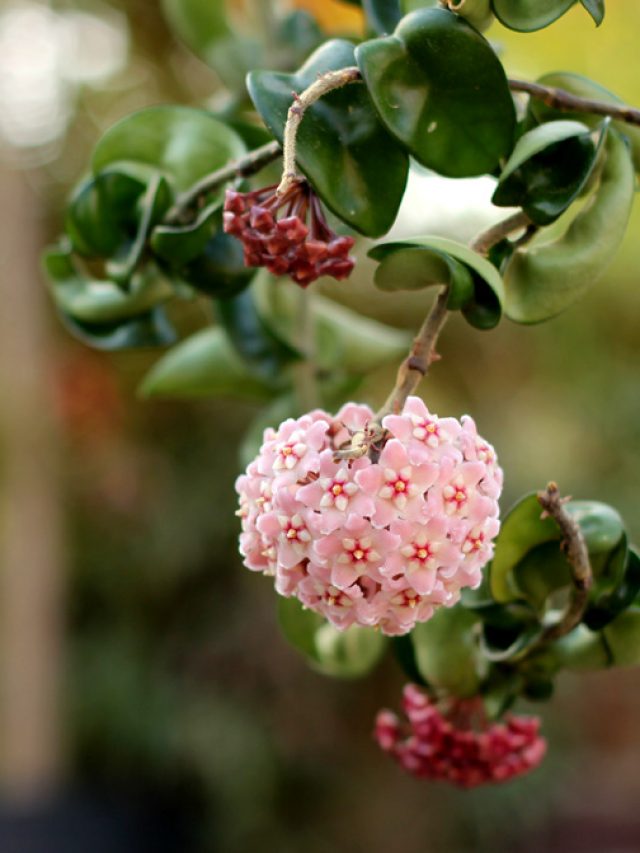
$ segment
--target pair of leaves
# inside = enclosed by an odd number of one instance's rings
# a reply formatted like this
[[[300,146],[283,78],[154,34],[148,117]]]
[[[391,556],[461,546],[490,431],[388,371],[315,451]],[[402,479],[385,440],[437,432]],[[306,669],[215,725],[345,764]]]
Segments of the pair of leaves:
[[[460,310],[471,325],[481,329],[490,329],[499,322],[504,298],[504,289],[500,275],[494,266],[477,253],[463,245],[444,238],[434,237],[424,237],[377,245],[368,255],[379,262],[375,275],[375,283],[382,291],[415,290],[434,285],[447,285],[449,289],[449,309]]]
[[[624,235],[631,211],[635,188],[633,163],[626,142],[614,131],[610,131],[605,145],[606,157],[598,185],[585,205],[561,236],[550,242],[540,242],[513,254],[503,273],[505,288],[505,311],[510,318],[520,323],[536,323],[551,318],[565,309],[602,275],[615,255]]]
[[[583,193],[594,172],[608,129],[608,122],[603,122],[598,132],[594,136],[588,127],[580,122],[560,120],[543,124],[527,132],[520,138],[500,176],[492,201],[498,206],[521,207],[534,224],[541,226],[552,224]]]
[[[380,632],[373,629],[353,626],[343,631],[339,631],[319,615],[302,607],[298,599],[279,597],[278,616],[281,629],[286,639],[303,654],[311,666],[322,673],[333,677],[352,678],[362,677],[370,672],[379,661],[386,647],[386,638]]]
[[[598,27],[604,19],[605,9],[604,0],[492,0],[492,8],[499,21],[508,28],[523,32],[529,32],[544,28],[552,23],[563,15],[579,1],[593,19]]]

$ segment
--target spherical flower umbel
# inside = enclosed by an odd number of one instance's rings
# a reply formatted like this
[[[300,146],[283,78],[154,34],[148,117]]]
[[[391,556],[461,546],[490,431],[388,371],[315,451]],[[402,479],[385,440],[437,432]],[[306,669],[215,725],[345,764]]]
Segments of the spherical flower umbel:
[[[237,237],[243,242],[245,265],[255,267],[263,266],[276,276],[287,275],[304,288],[324,274],[339,280],[347,278],[353,270],[354,262],[349,253],[354,244],[354,238],[347,236],[338,236],[328,226],[318,199],[306,181],[300,180],[292,183],[284,193],[278,194],[274,185],[253,192],[241,193],[231,189],[226,192],[223,217],[225,232]]]
[[[450,700],[447,713],[443,713],[424,692],[414,685],[409,684],[404,688],[403,705],[409,724],[403,725],[395,714],[386,710],[381,711],[376,718],[375,735],[381,748],[393,756],[406,771],[418,777],[446,781],[466,789],[493,782],[503,782],[530,771],[539,765],[546,753],[546,742],[539,734],[539,722],[537,718],[508,715],[502,723],[489,723],[486,719],[481,698]]]
[[[472,419],[439,418],[429,412],[420,398],[409,397],[401,414],[383,418],[384,440],[373,454],[351,459],[341,452],[355,434],[367,429],[374,416],[368,407],[349,403],[333,417],[320,409],[267,430],[258,456],[237,481],[242,525],[239,548],[248,568],[274,577],[276,591],[285,596],[293,596],[341,629],[352,625],[377,626],[387,635],[402,635],[429,618],[437,607],[457,604],[462,588],[479,586],[482,570],[493,554],[493,540],[499,529],[497,500],[503,477],[492,448],[478,435]]]

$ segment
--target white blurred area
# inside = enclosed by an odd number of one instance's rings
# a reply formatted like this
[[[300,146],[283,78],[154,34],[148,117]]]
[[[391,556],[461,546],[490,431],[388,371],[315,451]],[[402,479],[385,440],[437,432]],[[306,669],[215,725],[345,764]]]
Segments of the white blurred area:
[[[125,66],[129,48],[125,18],[109,7],[98,7],[98,13],[73,10],[54,11],[49,4],[23,0],[11,0],[0,12],[0,148],[20,153],[23,164],[38,165],[55,157],[73,115],[76,96],[81,85],[101,85]]]

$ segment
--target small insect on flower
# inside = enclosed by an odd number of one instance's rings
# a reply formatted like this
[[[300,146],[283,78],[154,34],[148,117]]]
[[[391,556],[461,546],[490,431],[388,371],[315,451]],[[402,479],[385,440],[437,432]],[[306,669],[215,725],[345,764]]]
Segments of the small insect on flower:
[[[354,260],[348,255],[355,242],[350,236],[339,236],[329,228],[317,196],[305,180],[294,181],[285,192],[279,195],[275,185],[248,193],[226,190],[223,219],[225,232],[234,235],[243,242],[245,265],[256,267],[264,266],[275,275],[288,275],[303,288],[322,276],[330,276],[338,280],[347,279],[354,267]]]

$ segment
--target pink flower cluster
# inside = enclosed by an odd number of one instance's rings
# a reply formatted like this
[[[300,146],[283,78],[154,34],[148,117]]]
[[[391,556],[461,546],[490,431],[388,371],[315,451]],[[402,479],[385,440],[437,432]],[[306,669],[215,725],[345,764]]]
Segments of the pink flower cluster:
[[[336,627],[377,626],[387,635],[405,635],[416,623],[428,620],[437,606],[452,606],[459,600],[461,588],[478,586],[482,568],[493,555],[492,541],[499,529],[497,500],[503,479],[492,448],[478,435],[472,419],[437,418],[418,397],[409,397],[401,414],[384,417],[385,440],[376,462],[367,455],[347,460],[336,455],[357,434],[363,435],[374,415],[369,407],[348,403],[333,417],[320,410],[284,422],[277,430],[266,429],[260,453],[237,482],[242,523],[240,550],[247,568],[274,576],[276,591],[285,596],[295,596],[307,607],[329,619]]]
[[[459,700],[452,706],[450,716],[444,716],[425,694],[414,685],[407,685],[404,690],[403,706],[409,720],[408,731],[403,731],[403,727],[395,714],[386,710],[380,712],[376,720],[375,735],[381,748],[392,755],[406,771],[418,777],[447,781],[462,787],[469,788],[492,782],[503,782],[530,771],[540,764],[546,752],[546,741],[539,734],[539,718],[507,716],[504,723],[488,724],[484,718],[481,699]],[[472,726],[479,714],[481,728],[477,732]]]
[[[324,274],[339,280],[347,278],[353,270],[354,262],[349,253],[354,244],[353,237],[336,235],[328,226],[318,199],[305,181],[299,181],[281,195],[277,195],[275,185],[246,194],[227,189],[223,213],[224,231],[239,238],[244,245],[244,259],[247,266],[258,267],[263,266],[276,275],[288,275],[304,288]],[[285,214],[281,219],[277,215],[284,209]],[[310,225],[305,224],[310,214]]]

